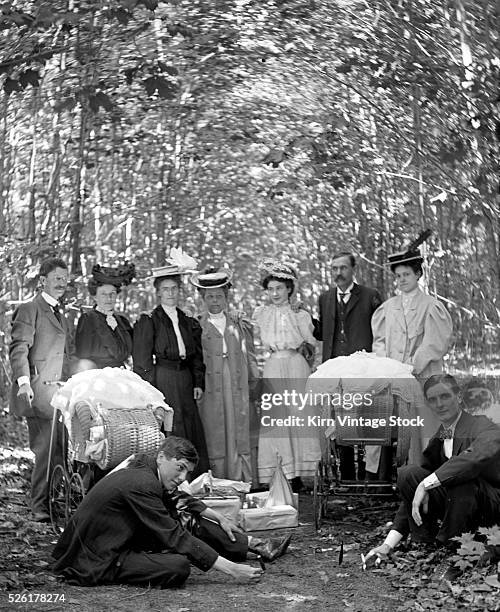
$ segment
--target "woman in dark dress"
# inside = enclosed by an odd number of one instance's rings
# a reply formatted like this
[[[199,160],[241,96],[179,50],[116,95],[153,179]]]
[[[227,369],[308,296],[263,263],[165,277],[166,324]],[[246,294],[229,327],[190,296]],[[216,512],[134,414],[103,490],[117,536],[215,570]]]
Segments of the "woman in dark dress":
[[[141,315],[134,327],[133,352],[133,368],[142,378],[156,387],[164,394],[166,402],[174,409],[173,434],[190,440],[198,450],[199,458],[195,476],[208,471],[208,456],[204,432],[196,401],[203,397],[205,369],[203,361],[201,338],[201,327],[197,320],[186,315],[178,306],[182,281],[180,276],[187,272],[178,265],[170,265],[153,270],[154,285],[160,304],[149,314]]]
[[[92,277],[88,284],[88,289],[95,302],[94,308],[90,311],[83,313],[78,322],[75,340],[75,348],[77,357],[81,360],[87,360],[91,362],[91,367],[100,369],[106,367],[122,367],[131,354],[132,350],[132,327],[128,320],[125,316],[114,311],[115,302],[121,287],[129,284],[134,277],[135,271],[133,264],[126,264],[117,268],[111,268],[95,265],[92,270]]]

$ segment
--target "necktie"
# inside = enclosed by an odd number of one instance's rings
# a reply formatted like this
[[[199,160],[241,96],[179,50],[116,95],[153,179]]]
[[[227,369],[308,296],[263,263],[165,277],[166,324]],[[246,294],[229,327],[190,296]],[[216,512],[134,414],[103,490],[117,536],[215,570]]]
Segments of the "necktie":
[[[341,303],[345,304],[345,300],[344,299],[347,294],[348,296],[348,293],[347,292],[343,293],[344,292],[339,292],[339,296],[340,300]]]
[[[454,438],[453,437],[453,431],[451,427],[443,427],[443,429],[440,434],[439,438],[442,440],[446,440]]]
[[[59,323],[62,325],[62,316],[58,306],[57,304],[52,307],[52,308],[55,315]]]

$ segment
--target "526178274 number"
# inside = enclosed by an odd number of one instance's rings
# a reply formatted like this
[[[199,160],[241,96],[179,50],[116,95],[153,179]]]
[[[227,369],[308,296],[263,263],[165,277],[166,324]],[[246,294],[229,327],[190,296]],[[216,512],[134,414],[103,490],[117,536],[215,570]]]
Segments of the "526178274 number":
[[[8,593],[8,599],[9,603],[52,603],[65,602],[66,598],[64,593],[35,593],[23,592],[21,593]]]

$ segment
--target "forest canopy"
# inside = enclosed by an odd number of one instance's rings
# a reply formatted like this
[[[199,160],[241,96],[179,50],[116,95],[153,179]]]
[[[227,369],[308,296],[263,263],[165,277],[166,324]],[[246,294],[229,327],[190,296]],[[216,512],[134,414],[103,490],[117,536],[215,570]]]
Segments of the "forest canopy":
[[[94,264],[134,260],[139,273],[123,304],[132,315],[148,305],[150,267],[164,263],[170,246],[181,246],[199,259],[201,265],[227,263],[235,272],[235,302],[249,311],[260,298],[257,263],[265,255],[291,259],[301,272],[301,301],[313,309],[319,292],[331,281],[329,266],[334,251],[352,249],[359,261],[358,278],[389,296],[394,290],[386,255],[408,243],[425,227],[434,231],[426,248],[426,278],[430,292],[443,298],[455,322],[455,359],[466,357],[470,363],[491,361],[498,352],[500,263],[500,102],[499,5],[498,1],[436,0],[173,0],[80,0],[4,1],[0,7],[0,319],[7,330],[6,318],[15,303],[34,294],[36,269],[42,257],[56,252],[70,263],[77,303],[85,301],[85,280]]]

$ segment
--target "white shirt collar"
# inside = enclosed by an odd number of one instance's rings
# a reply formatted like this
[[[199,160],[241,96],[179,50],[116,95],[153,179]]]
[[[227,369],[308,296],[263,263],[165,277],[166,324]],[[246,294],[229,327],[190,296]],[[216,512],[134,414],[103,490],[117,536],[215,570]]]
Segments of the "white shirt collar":
[[[60,306],[60,304],[58,300],[45,292],[41,291],[43,292],[41,294],[43,298],[51,307]]]
[[[340,287],[337,286],[337,295],[339,295],[341,293],[345,294],[349,294],[351,293],[354,286],[354,282],[350,282],[352,283],[344,290],[341,290]]]
[[[95,310],[100,313],[106,316],[114,315],[114,311],[113,310],[106,312],[100,309],[96,306]]]
[[[225,320],[225,315],[224,311],[222,311],[219,313],[214,314],[209,312],[208,314],[209,318],[217,321],[221,321]]]
[[[450,430],[451,430],[453,437],[454,435],[457,424],[460,419],[462,415],[462,411],[460,410],[453,424],[452,425],[447,427],[443,424],[443,428]]]
[[[162,307],[164,311],[167,315],[171,317],[174,316],[174,317],[177,316],[177,309],[176,307],[172,307],[161,304]]]
[[[403,298],[404,301],[408,301],[414,298],[420,291],[419,287],[417,286],[416,288],[409,292],[401,294]]]

